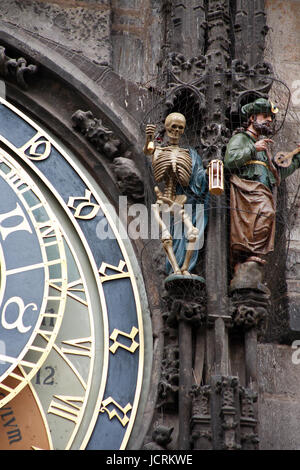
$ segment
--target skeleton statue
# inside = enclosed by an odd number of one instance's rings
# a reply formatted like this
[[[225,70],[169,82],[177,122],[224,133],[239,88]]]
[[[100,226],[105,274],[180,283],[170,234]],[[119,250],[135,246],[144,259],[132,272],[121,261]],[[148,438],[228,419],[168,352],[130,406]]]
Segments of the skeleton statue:
[[[191,259],[195,250],[195,245],[199,237],[199,229],[193,225],[192,221],[184,207],[187,200],[186,194],[180,194],[179,188],[185,191],[190,185],[192,174],[196,172],[197,176],[196,189],[193,194],[199,190],[200,186],[203,186],[203,177],[205,170],[203,169],[201,159],[194,149],[186,149],[179,147],[179,142],[181,137],[185,130],[186,122],[184,115],[177,113],[170,113],[165,120],[165,127],[168,139],[168,145],[164,147],[158,146],[154,143],[154,137],[156,126],[151,124],[146,125],[146,140],[144,151],[145,155],[152,155],[152,165],[155,179],[157,183],[164,183],[164,188],[163,193],[156,185],[154,189],[157,197],[156,203],[152,207],[154,215],[162,231],[162,244],[174,274],[179,275],[190,275],[190,265]],[[183,257],[183,262],[180,264],[173,250],[173,238],[161,216],[164,213],[169,213],[173,216],[174,220],[181,220],[186,230],[186,244]],[[201,172],[201,185],[200,182],[200,170]]]

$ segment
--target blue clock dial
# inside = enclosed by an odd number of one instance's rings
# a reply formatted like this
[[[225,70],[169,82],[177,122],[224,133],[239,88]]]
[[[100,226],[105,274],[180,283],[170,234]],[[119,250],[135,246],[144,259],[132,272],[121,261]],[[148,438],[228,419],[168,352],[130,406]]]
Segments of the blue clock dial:
[[[38,315],[30,341],[24,341],[26,354],[18,363],[22,371],[27,374],[27,382],[36,397],[49,437],[50,448],[75,449],[125,449],[132,433],[139,408],[141,395],[148,384],[145,378],[145,324],[149,326],[148,358],[151,356],[151,335],[150,318],[141,273],[130,241],[121,237],[122,226],[118,227],[116,214],[101,190],[75,159],[42,129],[26,116],[4,100],[0,100],[0,143],[12,153],[25,172],[28,171],[41,191],[33,191],[42,203],[39,222],[31,217],[31,209],[22,201],[29,225],[36,233],[36,253],[34,275],[42,274],[36,282],[36,298],[29,303],[37,304]],[[34,370],[35,376],[26,367],[26,360],[31,363],[35,348],[50,352],[38,361],[38,370]],[[50,235],[47,218],[51,211],[56,215],[48,218],[58,220],[56,240],[48,238],[46,242],[41,231]],[[102,238],[98,236],[99,224],[106,227],[109,236]],[[0,384],[0,394],[5,391],[5,381]],[[15,292],[20,282],[16,276],[14,286]],[[24,325],[28,326],[32,318],[24,318]],[[59,252],[59,256],[51,251],[53,245]],[[152,369],[148,359],[147,373]],[[47,331],[54,325],[52,335]],[[21,236],[18,243],[24,247]],[[40,264],[47,268],[44,272]],[[49,201],[49,210],[45,200]],[[29,296],[24,302],[29,302]]]
[[[0,404],[4,404],[22,390],[34,375],[45,359],[49,351],[48,347],[41,348],[35,344],[40,333],[43,329],[43,321],[48,317],[52,318],[52,326],[48,331],[50,342],[53,342],[60,325],[66,297],[65,254],[61,234],[53,214],[43,197],[19,165],[8,154],[0,150],[0,193],[6,196],[0,199],[1,282],[0,291],[0,388],[2,398]],[[53,289],[50,284],[59,280],[62,295],[53,299]],[[15,374],[14,369],[19,365],[23,366],[24,375]],[[32,356],[31,361],[26,360],[30,351]],[[9,385],[5,381],[10,378]]]

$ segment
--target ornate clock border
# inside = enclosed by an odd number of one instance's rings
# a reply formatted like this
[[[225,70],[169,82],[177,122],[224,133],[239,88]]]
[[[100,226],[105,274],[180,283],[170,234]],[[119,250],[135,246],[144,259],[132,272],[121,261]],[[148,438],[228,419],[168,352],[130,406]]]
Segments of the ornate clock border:
[[[60,61],[55,61],[53,53],[39,43],[33,52],[33,41],[30,47],[15,34],[7,31],[0,31],[0,40],[4,38],[4,45],[9,45],[9,50],[16,54],[20,52],[38,65],[40,74],[35,77],[29,77],[33,80],[26,93],[8,78],[7,85],[7,98],[32,117],[45,125],[53,134],[58,136],[61,142],[68,145],[70,149],[102,188],[111,203],[116,204],[120,191],[114,174],[111,169],[111,161],[101,154],[81,135],[74,130],[70,117],[79,109],[86,109],[90,110],[102,118],[106,125],[110,125],[121,140],[121,147],[125,151],[130,150],[133,162],[139,157],[136,149],[140,148],[139,140],[140,138],[138,125],[129,115],[125,116],[124,109],[115,101],[111,107],[112,96],[108,96],[98,84],[86,81],[86,77],[77,69],[75,78],[74,64],[70,64],[65,58],[60,57]],[[137,416],[137,431],[133,431],[132,440],[129,446],[138,448],[141,443],[151,421],[151,404],[156,391],[158,377],[154,372],[150,386],[151,357],[152,342],[147,340],[148,355],[146,368],[148,375],[144,378],[143,387],[144,391],[142,395],[140,405],[144,410],[145,420],[142,414]],[[152,294],[148,301],[153,314],[154,328],[161,332],[159,312],[159,296],[153,281],[153,273],[152,266],[143,265],[144,278],[146,285],[148,276],[152,287],[146,290]],[[154,332],[157,354],[154,358],[154,367],[159,360],[163,342],[162,333]],[[56,97],[53,103],[53,91],[56,87]],[[139,254],[143,247],[137,246],[136,250]],[[147,327],[151,332],[151,326],[148,318]],[[151,393],[147,396],[149,385]],[[99,96],[106,97],[100,100]]]

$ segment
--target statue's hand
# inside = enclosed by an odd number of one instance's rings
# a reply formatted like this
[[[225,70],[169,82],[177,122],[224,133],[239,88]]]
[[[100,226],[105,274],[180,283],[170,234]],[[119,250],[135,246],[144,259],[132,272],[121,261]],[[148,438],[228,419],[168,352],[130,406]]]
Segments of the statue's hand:
[[[154,135],[155,135],[156,125],[151,124],[147,124],[145,132],[146,134],[146,140],[144,148],[144,153],[147,155],[153,155],[153,154],[155,150]]]
[[[254,144],[257,151],[267,151],[269,147],[267,146],[271,143],[273,143],[273,140],[269,139],[266,138],[266,139],[259,140]]]
[[[147,139],[150,140],[154,140],[154,136],[156,129],[156,125],[152,124],[147,124],[145,132],[146,132]]]

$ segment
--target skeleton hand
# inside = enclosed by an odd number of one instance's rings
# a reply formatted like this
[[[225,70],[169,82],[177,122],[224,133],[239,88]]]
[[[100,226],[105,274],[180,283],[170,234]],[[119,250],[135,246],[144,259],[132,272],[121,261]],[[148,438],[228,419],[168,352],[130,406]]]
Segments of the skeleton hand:
[[[148,142],[152,140],[154,140],[154,136],[156,128],[156,125],[152,124],[147,124],[145,132],[146,132],[146,137]]]
[[[144,153],[150,155],[154,153],[155,147],[154,142],[154,138],[156,127],[156,125],[150,124],[149,123],[146,127],[145,134],[146,132],[146,142],[144,148]]]

